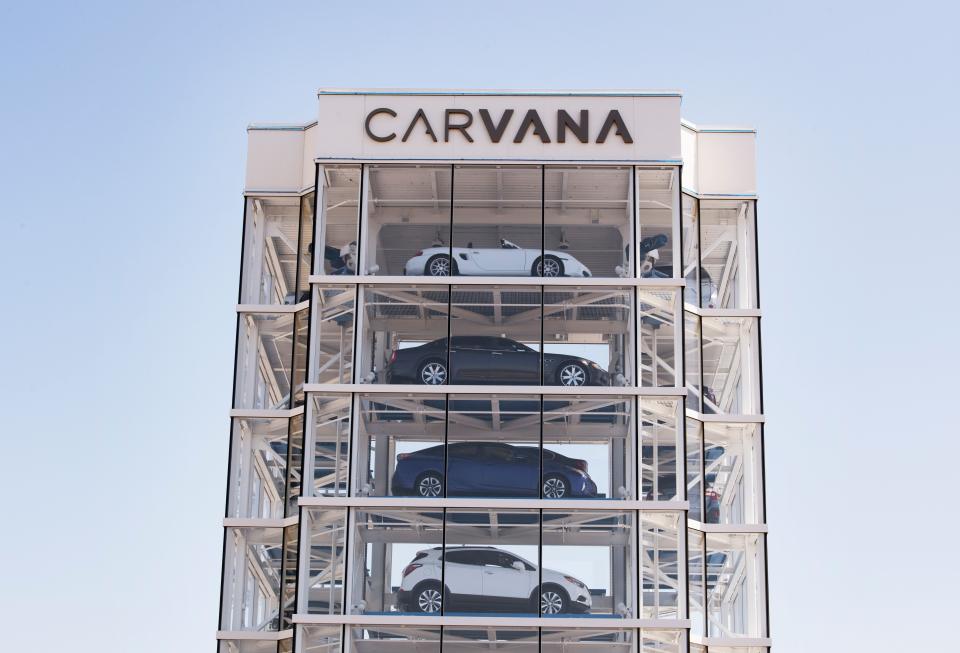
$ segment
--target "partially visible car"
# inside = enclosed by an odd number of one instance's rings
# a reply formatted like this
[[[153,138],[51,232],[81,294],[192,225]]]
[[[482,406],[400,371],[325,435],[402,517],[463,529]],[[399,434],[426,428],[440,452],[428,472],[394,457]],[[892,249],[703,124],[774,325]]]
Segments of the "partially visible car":
[[[505,239],[500,239],[500,248],[475,248],[471,242],[465,247],[431,247],[419,251],[404,264],[404,275],[449,276],[453,275],[470,276],[485,276],[592,277],[591,270],[567,252],[532,248],[523,248]]]
[[[541,381],[541,354],[536,350],[508,338],[485,336],[453,336],[449,340],[442,338],[419,346],[394,350],[385,371],[386,383],[413,383],[430,385],[463,384],[539,385]],[[581,357],[550,353],[545,353],[542,358],[543,385],[586,386],[611,386],[612,376],[595,362]]]
[[[402,572],[402,580],[397,595],[398,608],[406,612],[438,613],[442,605],[447,612],[472,609],[487,612],[517,612],[548,615],[589,612],[592,606],[592,597],[586,584],[572,576],[546,568],[542,569],[542,582],[536,565],[508,551],[489,546],[463,546],[444,549],[440,547],[419,551]]]
[[[518,496],[535,497],[542,496],[549,499],[574,498],[591,498],[597,496],[597,486],[587,472],[587,464],[585,460],[571,458],[548,449],[542,449],[542,476],[540,449],[536,447],[510,445],[505,443],[480,441],[476,442],[458,442],[430,447],[415,452],[399,454],[391,482],[392,494],[425,497],[442,496],[445,482],[447,496]]]

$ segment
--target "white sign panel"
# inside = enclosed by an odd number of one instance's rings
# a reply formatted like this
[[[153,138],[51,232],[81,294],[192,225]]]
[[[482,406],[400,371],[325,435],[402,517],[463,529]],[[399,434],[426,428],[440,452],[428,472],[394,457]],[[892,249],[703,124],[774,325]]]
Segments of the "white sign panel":
[[[361,159],[366,160],[525,160],[675,162],[680,160],[680,95],[671,93],[629,94],[488,94],[372,93],[345,91],[320,91],[316,159],[323,160]]]

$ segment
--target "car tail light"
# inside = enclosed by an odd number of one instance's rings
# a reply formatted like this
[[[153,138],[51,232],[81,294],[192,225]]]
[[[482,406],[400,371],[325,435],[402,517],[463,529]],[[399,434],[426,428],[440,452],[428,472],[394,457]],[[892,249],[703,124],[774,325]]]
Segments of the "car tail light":
[[[395,362],[396,362],[398,355],[398,350],[394,350],[391,354],[390,361],[391,364]]]
[[[402,577],[404,578],[411,573],[423,565],[417,564],[409,564],[403,569],[402,573]]]
[[[416,256],[418,257],[423,255],[423,251],[421,250],[420,250],[416,252],[415,255]]]
[[[408,459],[411,455],[407,453],[402,453],[397,456],[397,461],[402,461]]]
[[[587,473],[588,466],[587,461],[578,459],[573,461],[573,467]]]

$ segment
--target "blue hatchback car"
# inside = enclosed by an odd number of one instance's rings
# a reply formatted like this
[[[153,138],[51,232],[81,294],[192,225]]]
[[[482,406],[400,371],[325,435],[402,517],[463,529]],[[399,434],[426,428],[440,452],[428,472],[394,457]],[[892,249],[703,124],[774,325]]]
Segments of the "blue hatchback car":
[[[436,497],[443,495],[445,478],[449,479],[446,488],[447,496],[488,496],[539,497],[541,490],[543,498],[593,498],[597,496],[597,486],[588,474],[586,461],[570,458],[544,448],[542,459],[543,471],[541,479],[540,466],[540,449],[536,447],[515,446],[497,442],[461,442],[449,444],[447,464],[448,474],[444,474],[445,445],[438,445],[414,452],[398,455],[396,468],[392,480],[393,495]]]

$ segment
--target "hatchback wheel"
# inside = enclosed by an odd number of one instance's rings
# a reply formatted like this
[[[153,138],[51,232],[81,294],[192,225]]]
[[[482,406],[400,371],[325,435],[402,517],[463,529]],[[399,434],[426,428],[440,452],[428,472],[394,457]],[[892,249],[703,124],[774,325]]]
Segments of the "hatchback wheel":
[[[418,593],[416,597],[416,607],[419,612],[426,613],[436,613],[440,611],[442,600],[442,595],[438,586],[429,585],[422,588]]]
[[[567,483],[565,479],[559,476],[552,475],[545,478],[543,482],[543,497],[550,499],[558,499],[566,497],[568,493]]]
[[[575,363],[569,363],[562,366],[557,374],[561,385],[568,386],[582,386],[586,384],[587,376],[586,369],[580,365]]]
[[[553,588],[549,588],[541,591],[540,607],[541,614],[553,615],[566,612],[567,608],[567,599],[561,591]]]
[[[444,363],[437,361],[429,361],[421,367],[419,375],[420,383],[428,385],[441,385],[446,382],[447,370]]]
[[[418,480],[416,486],[418,495],[422,497],[439,497],[442,493],[442,481],[438,474],[432,473],[427,473]]]

